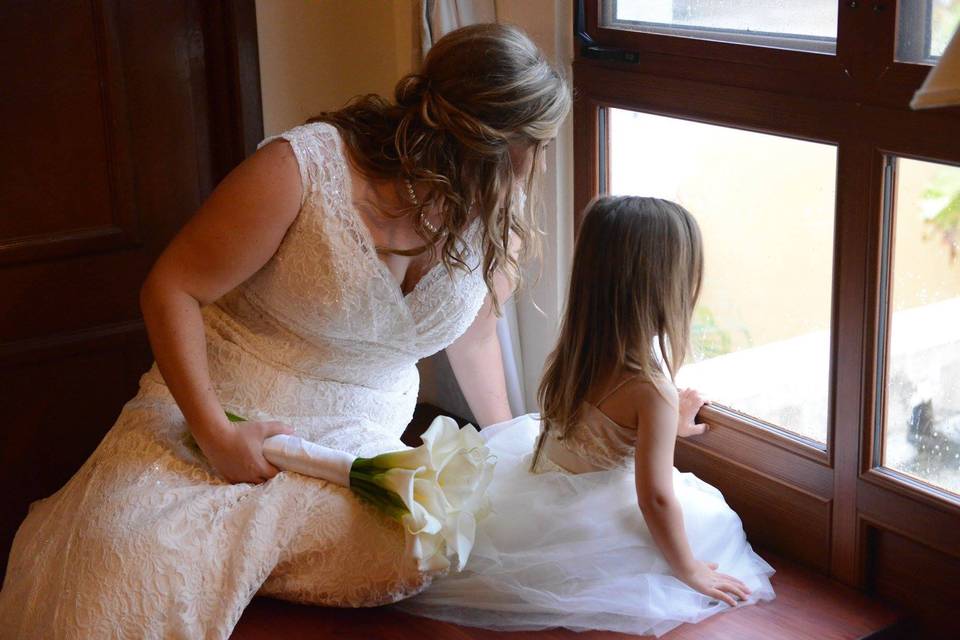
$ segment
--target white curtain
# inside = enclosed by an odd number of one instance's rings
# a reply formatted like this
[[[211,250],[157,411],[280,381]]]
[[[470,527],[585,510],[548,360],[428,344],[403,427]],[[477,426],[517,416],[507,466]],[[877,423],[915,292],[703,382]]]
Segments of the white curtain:
[[[497,22],[496,0],[421,0],[421,38],[422,52],[424,57],[434,42],[449,32],[466,25],[484,22]],[[473,415],[456,382],[451,367],[443,351],[432,357],[424,360],[419,365],[421,378],[420,401],[433,404],[448,412],[473,420]],[[509,402],[512,413],[516,416],[526,413],[524,382],[516,303],[512,299],[503,307],[503,316],[498,320],[497,331],[500,343]]]
[[[449,32],[467,25],[486,22],[496,22],[497,18],[495,0],[421,0],[421,37],[422,53],[425,57],[433,43]]]

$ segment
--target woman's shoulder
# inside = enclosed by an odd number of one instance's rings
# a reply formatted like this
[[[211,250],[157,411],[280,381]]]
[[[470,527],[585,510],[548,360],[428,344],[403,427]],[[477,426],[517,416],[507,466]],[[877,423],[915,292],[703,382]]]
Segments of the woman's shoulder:
[[[277,141],[286,141],[293,149],[295,154],[303,156],[336,150],[339,145],[340,137],[338,130],[334,125],[326,122],[308,122],[266,137],[258,145],[258,149]]]
[[[676,415],[679,405],[677,388],[666,378],[658,377],[651,379],[642,376],[638,376],[624,386],[626,392],[623,397],[630,405],[630,411],[636,418],[639,424]]]
[[[326,122],[309,122],[267,137],[257,145],[260,150],[272,143],[282,141],[288,144],[298,165],[305,200],[310,193],[316,190],[326,175],[329,180],[332,173],[328,169],[330,162],[339,163],[343,160],[340,135],[335,126]]]

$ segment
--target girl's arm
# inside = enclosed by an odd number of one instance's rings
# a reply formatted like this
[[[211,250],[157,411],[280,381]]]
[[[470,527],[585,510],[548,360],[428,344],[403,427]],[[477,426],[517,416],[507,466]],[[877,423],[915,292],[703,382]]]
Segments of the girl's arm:
[[[233,169],[159,257],[141,289],[141,306],[156,362],[197,443],[216,470],[230,482],[260,482],[278,473],[262,456],[262,441],[271,435],[290,432],[289,427],[275,422],[230,423],[226,418],[209,378],[204,329],[200,308],[222,296],[256,272],[271,258],[300,209],[301,187],[297,162],[289,145],[275,141],[265,147]]]
[[[674,387],[657,389],[653,384],[640,384],[638,390],[638,424],[635,473],[638,502],[651,535],[677,578],[703,594],[735,606],[735,597],[746,600],[750,592],[746,585],[734,577],[716,572],[717,564],[704,562],[694,557],[685,532],[682,510],[673,490],[674,445],[678,429],[678,397]]]
[[[509,405],[500,345],[496,330],[497,319],[489,293],[476,318],[466,332],[445,350],[458,383],[480,427],[508,420],[513,417]],[[512,293],[513,288],[509,279],[502,273],[495,277],[494,286],[501,304],[505,304]]]

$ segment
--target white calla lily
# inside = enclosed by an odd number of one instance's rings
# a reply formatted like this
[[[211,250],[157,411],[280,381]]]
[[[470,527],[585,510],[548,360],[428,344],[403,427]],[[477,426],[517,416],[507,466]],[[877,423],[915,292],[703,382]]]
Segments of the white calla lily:
[[[429,452],[431,460],[431,468],[441,470],[448,460],[462,445],[459,427],[455,420],[446,416],[438,416],[422,436],[423,445]]]
[[[472,512],[464,510],[450,515],[443,529],[443,536],[448,549],[452,549],[457,554],[457,571],[463,570],[472,550],[476,533],[476,518]]]
[[[423,505],[422,498],[425,494],[425,488],[421,486],[418,497],[416,474],[427,470],[423,467],[416,469],[391,469],[375,477],[374,481],[379,485],[397,494],[403,502],[409,513],[403,517],[403,522],[408,532],[414,535],[422,533],[431,534],[437,534],[442,530],[445,513],[436,509],[432,512]]]
[[[382,469],[400,468],[405,469],[413,469],[433,467],[430,452],[427,448],[420,446],[421,447],[412,448],[381,454],[369,460],[370,466]]]
[[[439,535],[423,534],[409,537],[408,552],[418,560],[418,566],[420,570],[433,573],[447,571],[451,564],[446,554],[447,549],[444,537]]]
[[[458,569],[463,570],[474,544],[477,521],[489,511],[489,502],[485,493],[492,477],[494,462],[478,431],[470,424],[461,429],[451,417],[439,416],[422,436],[422,446],[387,453],[371,458],[360,458],[288,435],[275,436],[264,442],[264,456],[279,468],[325,479],[346,487],[390,517],[401,522],[408,536],[408,550],[417,561],[420,570],[433,573],[449,570],[451,556],[456,554]],[[242,417],[228,413],[230,421],[244,421]]]

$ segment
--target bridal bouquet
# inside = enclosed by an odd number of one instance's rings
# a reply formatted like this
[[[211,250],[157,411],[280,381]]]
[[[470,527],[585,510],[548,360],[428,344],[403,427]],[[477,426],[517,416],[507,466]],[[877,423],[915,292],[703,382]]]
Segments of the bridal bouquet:
[[[434,572],[448,569],[455,555],[459,571],[465,566],[473,546],[477,519],[483,517],[488,509],[486,490],[492,477],[494,463],[491,454],[472,424],[460,428],[452,418],[439,416],[421,437],[423,444],[415,448],[386,453],[370,458],[358,457],[289,435],[278,435],[267,438],[262,446],[265,458],[278,468],[320,478],[348,488],[354,493],[403,525],[408,535],[408,549],[417,560],[420,570]],[[227,412],[227,417],[234,422],[245,419]]]

